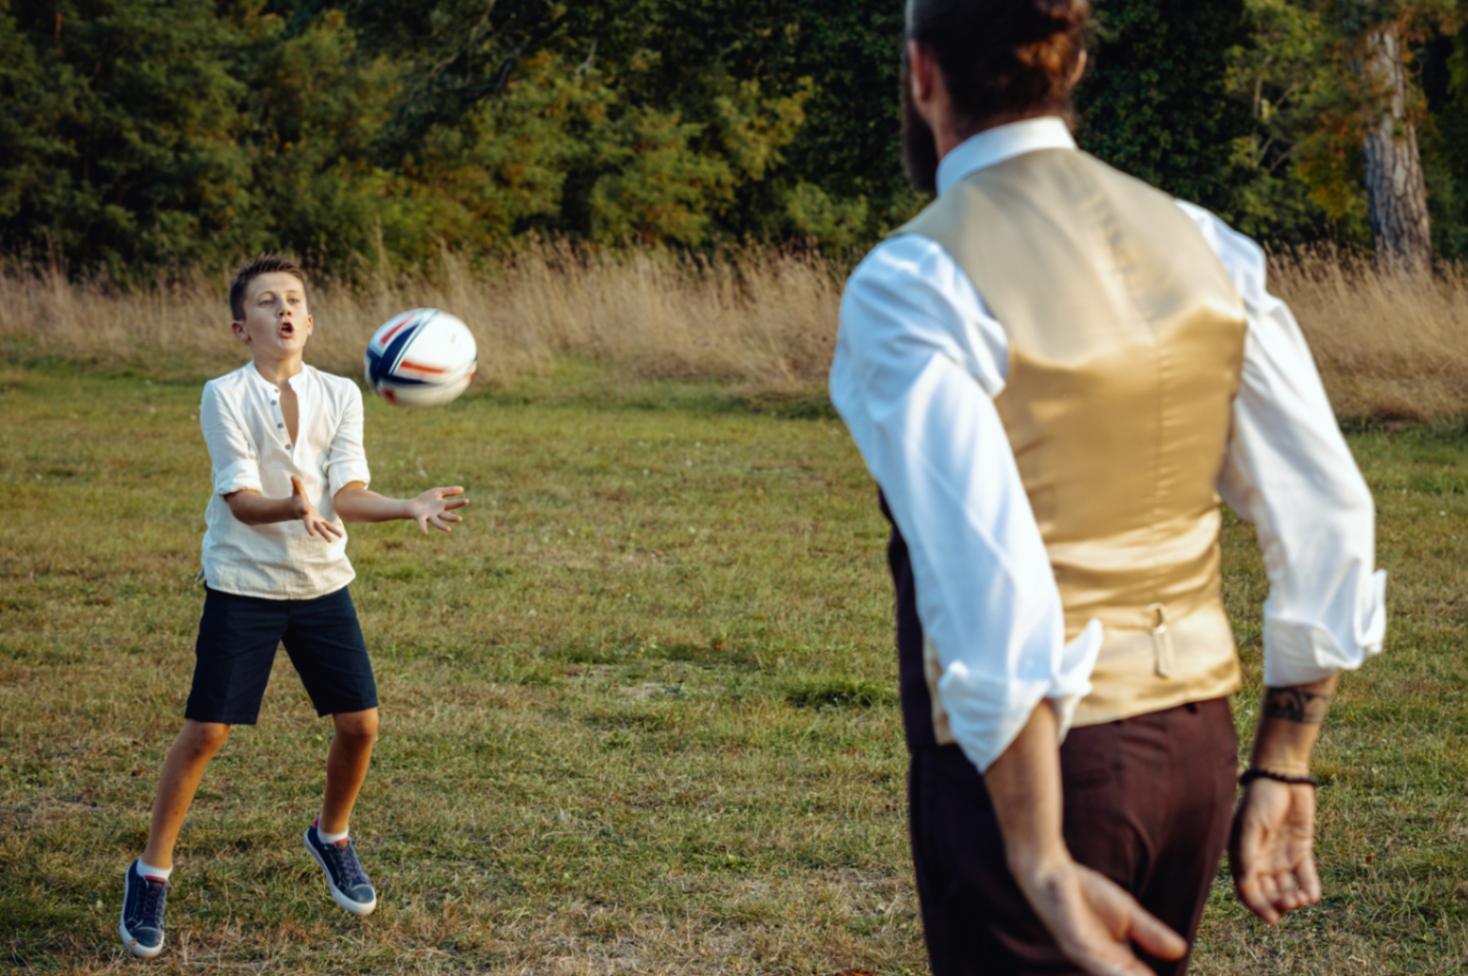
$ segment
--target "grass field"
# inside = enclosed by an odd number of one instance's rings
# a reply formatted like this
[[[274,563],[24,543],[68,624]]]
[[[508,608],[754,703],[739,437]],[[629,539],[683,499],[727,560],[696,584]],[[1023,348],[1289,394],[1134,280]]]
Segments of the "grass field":
[[[181,717],[202,591],[194,584],[208,464],[197,426],[198,384],[38,367],[0,370],[0,944],[0,969],[45,973],[183,973],[826,974],[854,967],[885,974],[926,972],[905,839],[904,777],[881,522],[870,483],[840,423],[804,401],[763,410],[704,385],[604,382],[593,369],[563,370],[419,414],[368,403],[368,446],[378,490],[401,495],[438,483],[465,483],[474,501],[462,531],[424,540],[406,524],[354,527],[355,595],[375,658],[383,704],[382,740],[352,827],[384,900],[374,916],[357,921],[334,907],[299,839],[318,803],[329,724],[316,718],[282,655],[258,727],[239,729],[207,775],[179,848],[166,955],[150,964],[127,960],[115,934],[123,866],[141,849],[157,768]],[[1379,501],[1380,563],[1391,572],[1389,652],[1346,680],[1319,749],[1325,902],[1273,930],[1250,920],[1218,884],[1192,971],[1199,975],[1468,973],[1468,431],[1459,426],[1355,433],[1351,442]],[[1227,596],[1252,684],[1235,702],[1242,726],[1252,724],[1259,666],[1258,607],[1266,586],[1248,527],[1229,521]]]

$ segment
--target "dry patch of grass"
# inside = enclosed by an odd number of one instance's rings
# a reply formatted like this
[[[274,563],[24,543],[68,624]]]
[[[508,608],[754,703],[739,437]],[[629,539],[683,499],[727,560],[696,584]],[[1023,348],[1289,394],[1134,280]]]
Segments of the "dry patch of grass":
[[[743,394],[770,397],[822,397],[835,334],[840,291],[846,270],[818,256],[750,248],[699,260],[660,250],[608,251],[545,243],[490,272],[476,273],[447,256],[428,280],[401,280],[386,274],[357,287],[325,282],[312,295],[317,327],[310,352],[313,363],[332,371],[356,376],[370,332],[397,311],[423,305],[442,307],[466,319],[479,340],[484,381],[501,385],[551,375],[569,358],[595,362],[620,381],[651,378],[715,380]],[[1468,415],[1468,274],[1453,269],[1434,276],[1388,276],[1349,256],[1318,252],[1276,260],[1273,288],[1294,308],[1317,358],[1339,416],[1356,420],[1440,420]],[[149,375],[197,378],[226,371],[242,358],[230,334],[224,297],[226,274],[195,275],[173,286],[121,291],[12,268],[0,270],[0,349],[19,362],[52,359]]]

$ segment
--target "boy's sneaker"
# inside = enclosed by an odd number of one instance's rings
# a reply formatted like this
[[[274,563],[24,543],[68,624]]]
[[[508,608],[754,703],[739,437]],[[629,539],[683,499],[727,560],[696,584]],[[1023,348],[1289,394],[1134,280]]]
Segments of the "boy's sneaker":
[[[129,951],[136,957],[151,958],[160,953],[164,943],[164,913],[166,896],[170,886],[167,882],[139,874],[137,860],[129,864],[126,874],[124,899],[119,929],[122,940]]]
[[[375,892],[357,857],[352,840],[348,838],[336,843],[326,844],[319,838],[317,821],[313,821],[305,833],[305,845],[326,873],[330,894],[337,904],[353,914],[367,915],[375,909],[377,901]]]

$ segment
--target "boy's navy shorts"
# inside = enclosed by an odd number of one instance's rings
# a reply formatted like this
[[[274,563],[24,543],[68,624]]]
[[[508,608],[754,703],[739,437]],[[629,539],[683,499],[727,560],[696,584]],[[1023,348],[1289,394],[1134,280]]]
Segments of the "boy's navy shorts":
[[[279,643],[283,643],[319,716],[376,708],[377,694],[367,650],[347,587],[335,592],[313,599],[281,600],[236,595],[208,589],[196,644],[196,667],[184,717],[201,723],[255,724]]]

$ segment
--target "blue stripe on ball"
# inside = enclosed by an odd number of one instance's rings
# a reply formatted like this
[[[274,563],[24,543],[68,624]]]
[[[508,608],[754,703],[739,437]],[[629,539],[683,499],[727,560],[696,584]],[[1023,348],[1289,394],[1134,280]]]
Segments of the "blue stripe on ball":
[[[414,321],[397,334],[383,351],[383,359],[385,364],[385,372],[390,372],[395,370],[413,339],[422,327],[422,322]]]
[[[375,389],[386,377],[383,357],[378,351],[369,347],[366,356],[368,377]]]

